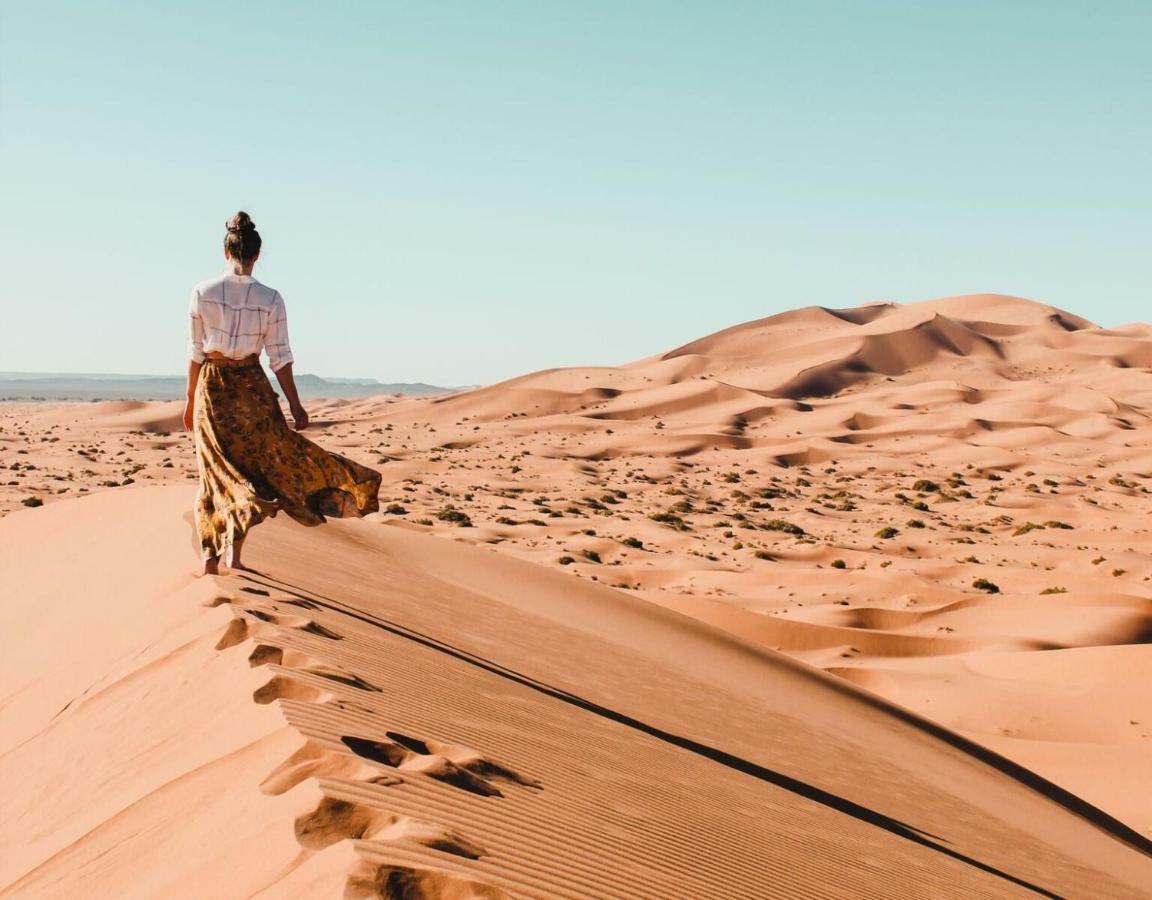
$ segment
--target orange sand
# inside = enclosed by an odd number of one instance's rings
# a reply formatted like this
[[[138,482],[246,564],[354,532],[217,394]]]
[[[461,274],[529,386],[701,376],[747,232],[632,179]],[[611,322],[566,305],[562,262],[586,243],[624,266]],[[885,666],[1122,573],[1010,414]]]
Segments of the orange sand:
[[[0,407],[1,510],[0,583],[2,702],[0,706],[1,897],[401,896],[674,897],[1142,895],[1152,878],[1152,752],[1151,568],[1142,544],[1149,503],[1152,328],[1100,329],[1066,313],[1016,298],[974,296],[901,306],[800,310],[741,326],[627,367],[546,371],[448,398],[310,403],[319,441],[383,470],[382,515],[308,530],[279,519],[254,530],[248,562],[267,574],[198,579],[188,513],[196,477],[176,404],[5,404]]]

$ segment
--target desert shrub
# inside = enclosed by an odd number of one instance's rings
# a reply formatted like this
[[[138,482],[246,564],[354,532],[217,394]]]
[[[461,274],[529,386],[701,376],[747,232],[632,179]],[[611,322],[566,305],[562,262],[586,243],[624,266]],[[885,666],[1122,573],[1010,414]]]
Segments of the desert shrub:
[[[831,567],[837,569],[846,569],[848,564],[842,559],[836,559],[831,562]]]
[[[671,512],[657,513],[649,514],[648,518],[659,523],[666,524],[678,530],[685,531],[689,528],[688,524],[682,517]]]
[[[972,583],[972,587],[993,594],[1001,592],[999,586],[984,578],[977,578]]]
[[[807,533],[799,526],[781,519],[775,519],[766,523],[762,526],[764,530],[778,531],[797,536],[802,536]]]
[[[891,526],[887,526],[875,532],[875,537],[882,539],[891,539],[899,534],[899,530]]]
[[[1015,529],[1013,533],[1014,536],[1019,536],[1034,530],[1041,530],[1046,527],[1043,525],[1031,522],[1026,522]]]
[[[472,523],[470,518],[467,514],[451,505],[447,505],[437,513],[436,518],[441,521],[454,523],[461,527],[471,527]]]
[[[1067,588],[1060,586],[1052,586],[1044,589],[1040,592],[1042,595],[1059,594],[1067,593]]]

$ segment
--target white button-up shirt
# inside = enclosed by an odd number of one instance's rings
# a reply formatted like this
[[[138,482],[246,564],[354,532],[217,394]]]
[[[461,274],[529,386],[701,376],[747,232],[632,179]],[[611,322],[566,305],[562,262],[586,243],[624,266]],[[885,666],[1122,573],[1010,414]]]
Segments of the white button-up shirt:
[[[193,361],[202,362],[208,352],[217,352],[231,358],[240,358],[266,350],[270,367],[275,371],[293,361],[289,343],[284,302],[279,293],[251,277],[226,272],[195,286],[189,302],[189,355]]]

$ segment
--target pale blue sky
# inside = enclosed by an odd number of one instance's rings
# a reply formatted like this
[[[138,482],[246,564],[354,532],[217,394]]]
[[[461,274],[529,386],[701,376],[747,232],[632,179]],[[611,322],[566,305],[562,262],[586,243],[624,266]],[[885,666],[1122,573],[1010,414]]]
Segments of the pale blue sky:
[[[176,373],[185,368],[185,310],[190,285],[220,270],[223,221],[239,207],[251,212],[266,241],[257,275],[285,296],[298,372],[452,384],[488,382],[546,366],[627,362],[736,323],[805,304],[847,306],[878,299],[906,301],[981,290],[1013,293],[1052,303],[1107,325],[1147,319],[1152,287],[1152,4],[1147,0],[940,2],[886,0],[583,2],[69,2],[0,0],[0,305],[0,370]]]

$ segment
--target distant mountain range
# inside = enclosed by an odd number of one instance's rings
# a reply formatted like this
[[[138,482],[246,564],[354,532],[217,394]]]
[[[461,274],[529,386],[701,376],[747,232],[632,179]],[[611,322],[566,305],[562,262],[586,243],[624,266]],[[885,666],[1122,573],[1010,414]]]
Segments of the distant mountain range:
[[[0,400],[170,400],[185,397],[187,379],[183,376],[156,376],[113,374],[0,372]],[[310,374],[297,374],[295,379],[301,398],[358,398],[379,395],[429,396],[450,393],[461,389],[434,386],[423,383],[382,383],[373,379],[353,378],[326,378]],[[270,377],[275,390],[281,394],[278,383]]]

